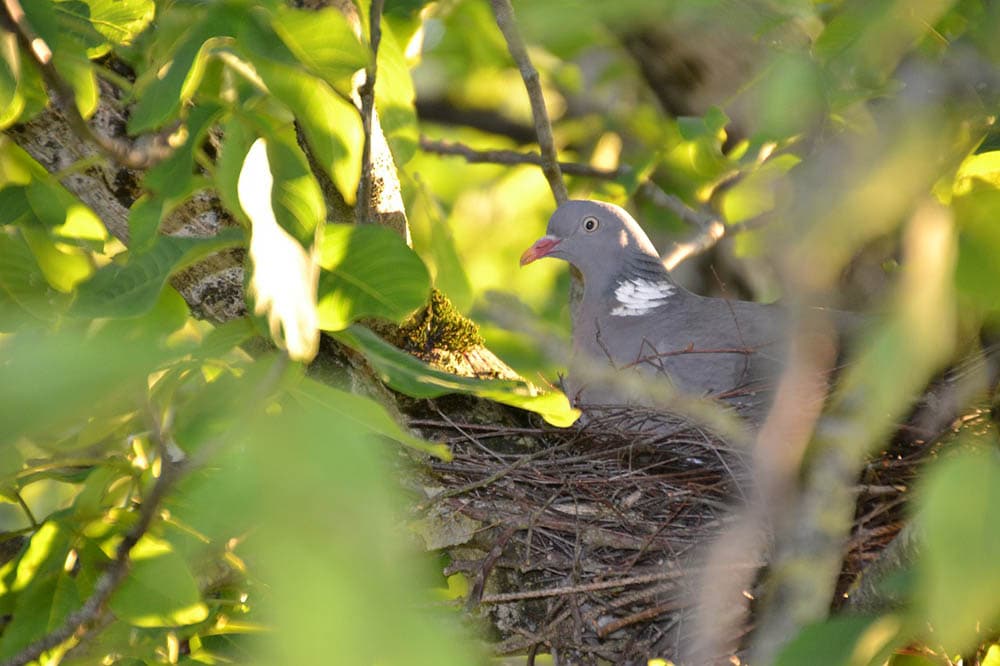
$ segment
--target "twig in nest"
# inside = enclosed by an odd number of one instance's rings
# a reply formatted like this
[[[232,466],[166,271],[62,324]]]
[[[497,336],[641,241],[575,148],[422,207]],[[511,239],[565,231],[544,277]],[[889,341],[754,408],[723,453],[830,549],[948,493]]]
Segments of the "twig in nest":
[[[511,55],[519,69],[530,101],[541,154],[542,169],[558,206],[569,199],[568,192],[562,177],[553,138],[551,125],[546,109],[538,72],[532,64],[515,22],[513,10],[509,0],[491,0],[491,5],[499,28],[504,37]]]
[[[160,132],[130,142],[119,138],[105,135],[92,128],[82,116],[77,108],[73,89],[60,75],[53,62],[53,54],[48,44],[41,38],[30,24],[19,0],[3,0],[7,20],[13,28],[21,45],[32,57],[50,90],[50,98],[67,120],[70,126],[77,135],[93,144],[105,155],[126,167],[136,169],[146,169],[169,157],[183,140],[176,124]]]

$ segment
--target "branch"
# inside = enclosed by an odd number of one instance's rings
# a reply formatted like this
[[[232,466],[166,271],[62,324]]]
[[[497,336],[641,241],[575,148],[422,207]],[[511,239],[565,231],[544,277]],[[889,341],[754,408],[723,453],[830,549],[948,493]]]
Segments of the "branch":
[[[458,156],[464,158],[469,164],[498,164],[509,165],[530,164],[540,166],[544,165],[543,157],[538,152],[523,152],[505,149],[480,151],[458,142],[431,139],[421,135],[419,146],[426,152],[441,155]],[[630,173],[631,169],[627,166],[614,169],[604,169],[583,163],[559,161],[558,165],[562,173],[573,175],[605,179],[614,179]]]
[[[167,492],[182,474],[184,465],[171,463],[167,458],[161,458],[161,474],[149,494],[142,502],[137,522],[125,535],[117,549],[115,559],[98,579],[91,594],[81,608],[71,613],[59,627],[28,646],[9,659],[3,662],[3,666],[23,666],[38,659],[43,653],[56,647],[81,631],[85,631],[94,624],[104,615],[106,603],[128,574],[131,551],[150,527]]]
[[[665,192],[652,181],[647,181],[641,186],[641,190],[657,206],[671,211],[681,219],[699,228],[700,232],[693,238],[682,243],[676,243],[674,249],[663,258],[663,263],[667,270],[672,270],[689,257],[705,252],[715,246],[725,235],[726,227],[718,218],[706,212],[697,210],[689,206],[677,196]]]
[[[688,258],[704,253],[713,247],[727,234],[733,235],[763,226],[768,218],[762,215],[736,224],[726,225],[711,213],[691,207],[676,195],[668,194],[652,181],[644,181],[639,190],[656,206],[670,211],[684,221],[699,228],[699,233],[689,240],[675,245],[674,249],[662,259],[667,270],[672,270]],[[420,148],[426,152],[441,155],[461,157],[471,164],[498,164],[509,165],[530,164],[544,166],[544,157],[538,153],[502,149],[498,150],[478,150],[459,142],[431,139],[425,136],[420,136]],[[564,174],[604,179],[615,179],[630,174],[630,166],[620,166],[615,169],[604,169],[583,163],[559,161],[558,166]]]
[[[541,166],[557,204],[561,204],[570,198],[562,177],[553,138],[551,125],[546,109],[538,73],[532,64],[515,22],[513,10],[509,0],[490,0],[499,29],[504,37],[511,55],[519,69],[530,101],[541,155]]]
[[[370,30],[371,60],[365,72],[365,80],[359,91],[364,139],[362,159],[362,170],[358,190],[359,217],[362,223],[375,223],[375,218],[371,199],[373,185],[372,164],[372,140],[375,88],[378,52],[381,36],[381,20],[384,0],[373,0],[370,9]]]
[[[53,63],[53,54],[49,46],[35,31],[28,20],[19,0],[3,0],[6,18],[13,27],[21,46],[31,54],[50,90],[50,98],[77,134],[94,145],[108,157],[126,167],[136,169],[146,169],[169,157],[179,143],[183,143],[183,138],[176,124],[160,132],[131,141],[104,135],[90,126],[77,109],[73,89],[61,76]]]

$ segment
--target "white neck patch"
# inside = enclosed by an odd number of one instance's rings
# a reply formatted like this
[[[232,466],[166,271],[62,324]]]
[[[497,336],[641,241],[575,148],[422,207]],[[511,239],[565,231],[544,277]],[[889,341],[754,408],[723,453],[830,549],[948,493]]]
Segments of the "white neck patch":
[[[619,305],[611,311],[611,315],[624,317],[643,315],[664,304],[676,288],[670,283],[665,281],[655,282],[639,278],[620,282],[614,292],[616,301]]]

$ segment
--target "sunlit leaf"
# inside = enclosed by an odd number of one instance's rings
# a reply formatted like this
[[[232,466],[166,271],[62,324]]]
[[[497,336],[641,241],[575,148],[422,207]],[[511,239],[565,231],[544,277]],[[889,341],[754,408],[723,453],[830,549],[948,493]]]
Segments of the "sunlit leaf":
[[[398,321],[425,303],[430,289],[428,272],[422,261],[409,249],[398,235],[386,228],[372,225],[329,224],[325,227],[319,245],[319,264],[323,269],[319,282],[319,301],[320,325],[323,330],[339,331],[363,316],[376,316]]]
[[[77,33],[81,37],[88,36],[91,31],[111,43],[121,45],[128,44],[153,21],[156,6],[152,0],[56,0],[56,8],[63,25]],[[103,50],[91,52],[92,57],[102,54]],[[97,45],[85,40],[92,49]]]
[[[25,331],[6,338],[0,347],[0,442],[11,442],[22,436],[79,431],[86,425],[86,417],[131,411],[136,401],[143,398],[134,388],[144,385],[147,375],[175,353],[164,349],[158,331],[132,330],[128,336],[111,328],[86,336],[80,331],[68,327],[65,331],[43,335],[36,331]],[[32,391],[25,391],[24,386],[31,386]]]
[[[355,423],[372,432],[392,439],[413,448],[433,455],[444,460],[451,460],[450,449],[444,444],[434,444],[415,437],[393,420],[385,409],[372,399],[339,390],[312,380],[306,379],[292,391],[292,395],[301,403],[319,406],[347,422]]]
[[[349,329],[333,334],[338,340],[364,353],[381,379],[392,388],[414,397],[432,398],[451,393],[465,393],[538,413],[548,422],[559,427],[569,427],[579,416],[579,411],[571,407],[565,395],[559,392],[538,393],[522,382],[502,380],[486,380],[464,377],[437,370],[418,359],[389,344],[367,329],[359,326],[354,326]]]
[[[363,133],[359,114],[353,105],[335,93],[327,84],[301,69],[258,56],[253,59],[256,70],[271,91],[296,117],[316,158],[330,176],[344,200],[350,204],[354,201],[360,176]]]
[[[21,69],[20,56],[15,35],[11,32],[4,30],[0,30],[0,130],[15,122],[24,107],[24,98],[17,92]]]
[[[198,586],[184,558],[174,550],[170,543],[146,534],[131,551],[131,566],[128,577],[110,599],[109,606],[118,617],[133,625],[143,627],[160,627],[181,626],[200,622],[208,616],[208,609],[202,601]]]
[[[282,40],[303,64],[343,95],[350,95],[353,89],[352,78],[355,72],[365,67],[369,58],[367,49],[360,43],[344,13],[333,7],[326,7],[317,11],[282,8],[274,18],[273,27]]]
[[[282,182],[271,160],[272,154],[278,157],[274,164],[287,171],[290,162],[296,164],[294,157],[289,160],[287,147],[279,141],[258,139],[247,154],[238,182],[238,196],[242,207],[252,226],[250,255],[253,265],[250,289],[254,299],[256,314],[266,314],[272,338],[281,348],[286,348],[293,359],[309,361],[318,351],[319,333],[316,301],[318,269],[311,246],[307,249],[280,224],[277,218],[279,209],[285,212],[287,221],[296,220],[296,230],[304,235],[307,227],[314,229],[322,220],[323,211],[320,193],[310,173],[299,173],[299,181]]]

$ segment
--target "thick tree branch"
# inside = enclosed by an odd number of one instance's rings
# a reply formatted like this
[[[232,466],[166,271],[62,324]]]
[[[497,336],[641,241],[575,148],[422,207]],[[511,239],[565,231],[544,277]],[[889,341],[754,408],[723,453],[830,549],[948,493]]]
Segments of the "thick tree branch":
[[[78,135],[99,148],[102,153],[125,167],[136,169],[146,169],[167,158],[173,153],[176,146],[184,142],[184,135],[176,124],[159,133],[141,137],[131,142],[102,134],[90,126],[77,109],[73,89],[60,75],[53,62],[53,53],[48,45],[31,26],[18,0],[3,0],[7,19],[21,44],[37,65],[50,91],[50,98]]]
[[[554,142],[551,125],[546,109],[538,72],[531,63],[526,47],[517,28],[512,7],[509,0],[490,0],[499,29],[504,37],[511,55],[519,69],[530,101],[541,154],[541,166],[557,204],[561,204],[570,198],[562,177]]]
[[[361,177],[358,190],[359,220],[364,223],[376,223],[376,213],[372,204],[373,179],[372,156],[372,144],[375,86],[377,71],[377,58],[381,35],[381,20],[384,0],[373,0],[370,9],[370,36],[371,60],[365,71],[365,79],[358,92],[361,103],[361,111],[364,136]]]

